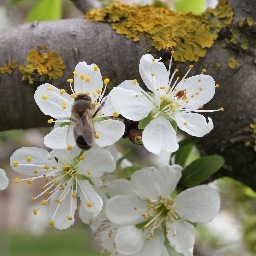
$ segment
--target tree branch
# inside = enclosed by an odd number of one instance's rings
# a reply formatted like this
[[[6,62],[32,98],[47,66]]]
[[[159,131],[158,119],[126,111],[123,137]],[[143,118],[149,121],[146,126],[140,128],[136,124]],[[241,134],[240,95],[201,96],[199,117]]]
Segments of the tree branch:
[[[256,38],[254,30],[240,28],[236,23],[244,17],[252,17],[256,21],[256,1],[247,0],[243,1],[235,0],[230,0],[235,12],[235,16],[232,28],[239,30],[249,39],[249,50],[243,50],[238,47],[223,47],[229,30],[223,31],[220,38],[202,59],[195,65],[194,74],[200,73],[202,68],[206,68],[209,72],[221,86],[217,91],[216,95],[207,108],[216,109],[222,106],[225,108],[225,112],[212,114],[215,127],[211,133],[202,139],[200,145],[202,152],[209,154],[217,152],[225,157],[227,163],[218,176],[230,176],[242,181],[256,189],[256,155],[253,149],[244,147],[244,143],[251,139],[251,131],[248,124],[256,117],[256,92],[255,88],[256,78],[255,65],[253,61],[256,55]],[[17,60],[19,64],[24,64],[29,51],[40,45],[47,45],[51,51],[57,51],[62,57],[65,64],[64,76],[54,81],[54,85],[60,88],[68,88],[66,80],[71,77],[75,65],[80,61],[85,61],[90,64],[95,62],[100,68],[103,75],[112,79],[117,84],[127,79],[140,79],[138,68],[140,57],[149,50],[155,57],[159,57],[160,53],[155,51],[150,45],[150,41],[142,37],[140,41],[136,43],[122,35],[117,35],[109,24],[92,22],[81,19],[62,20],[55,22],[44,22],[36,24],[27,24],[9,29],[1,34],[0,47],[1,65],[12,60]],[[0,130],[46,126],[46,118],[40,111],[33,98],[35,87],[21,81],[21,73],[16,69],[11,75],[5,74],[0,74],[0,107],[1,111],[0,120]],[[240,65],[234,70],[229,68],[228,61],[231,57],[235,57]],[[177,67],[185,72],[184,64],[177,64]]]
[[[77,8],[79,10],[83,12],[84,13],[88,12],[91,9],[97,9],[101,7],[101,5],[99,1],[97,0],[71,0]]]

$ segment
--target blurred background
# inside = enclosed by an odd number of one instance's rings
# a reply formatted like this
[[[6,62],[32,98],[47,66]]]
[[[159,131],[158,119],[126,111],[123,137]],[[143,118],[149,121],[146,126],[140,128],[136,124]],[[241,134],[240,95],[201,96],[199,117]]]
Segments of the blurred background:
[[[49,129],[37,129],[8,131],[0,133],[0,167],[5,170],[10,180],[9,188],[0,192],[0,256],[80,256],[108,255],[102,254],[99,244],[93,239],[88,227],[81,222],[77,215],[75,224],[67,230],[62,231],[56,230],[48,225],[47,211],[42,209],[36,217],[33,213],[35,206],[30,197],[39,193],[41,185],[39,181],[32,184],[22,183],[15,184],[13,181],[16,176],[9,166],[9,158],[16,149],[25,146],[35,146],[44,148],[43,138],[49,131]],[[241,256],[251,256],[256,255],[256,193],[249,188],[229,178],[222,178],[210,184],[218,189],[222,199],[221,212],[214,221],[206,225],[198,225],[195,251],[195,255],[202,256]],[[40,8],[42,13],[49,13],[47,19],[55,19],[77,17],[82,15],[69,0],[41,0],[37,1],[31,0],[0,0],[0,36],[3,29],[30,21],[40,19],[38,12],[38,4],[44,2],[45,6],[50,3],[51,11],[42,9],[43,4]],[[168,154],[157,157],[145,151],[142,147],[134,145],[126,141],[122,141],[118,144],[118,148],[123,154],[127,148],[131,148],[128,158],[137,166],[149,166],[169,163],[170,156]],[[204,5],[200,9],[205,9],[207,3],[214,7],[217,1],[203,1]],[[197,156],[198,152],[194,149],[191,160]],[[181,2],[191,4],[192,0],[182,0]],[[103,0],[103,5],[113,1]],[[127,3],[140,1],[124,1]],[[4,63],[5,59],[2,62],[0,56],[0,63]]]

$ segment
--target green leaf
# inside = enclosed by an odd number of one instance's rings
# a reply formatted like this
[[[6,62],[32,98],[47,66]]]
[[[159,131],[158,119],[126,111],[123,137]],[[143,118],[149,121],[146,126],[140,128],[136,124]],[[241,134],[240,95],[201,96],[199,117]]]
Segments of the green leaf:
[[[193,187],[200,184],[206,180],[212,175],[216,172],[224,165],[224,158],[218,155],[209,155],[211,156],[206,156],[199,158],[183,169],[181,182],[188,188]]]
[[[179,0],[174,4],[176,12],[191,12],[195,14],[199,14],[203,12],[206,6],[206,0]]]
[[[151,112],[150,114],[139,122],[138,128],[141,129],[145,129],[145,128],[149,123],[152,119],[152,117]]]
[[[32,10],[31,10],[26,18],[26,21],[29,22],[37,21],[52,20],[57,20],[61,18],[62,8],[62,4],[61,0],[39,0]]]

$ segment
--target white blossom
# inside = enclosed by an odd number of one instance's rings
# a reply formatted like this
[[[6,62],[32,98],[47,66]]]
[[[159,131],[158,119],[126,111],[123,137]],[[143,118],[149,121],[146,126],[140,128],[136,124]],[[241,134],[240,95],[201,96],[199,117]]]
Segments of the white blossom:
[[[159,154],[164,150],[171,152],[177,151],[178,147],[176,132],[173,126],[177,125],[182,130],[193,136],[201,137],[210,132],[213,128],[213,123],[210,117],[207,121],[203,115],[198,114],[202,112],[212,112],[216,110],[202,110],[203,105],[210,101],[213,97],[215,93],[215,81],[211,76],[202,74],[186,78],[192,66],[179,83],[177,78],[173,84],[174,77],[178,70],[174,71],[170,79],[170,73],[171,63],[168,71],[159,59],[154,59],[153,55],[147,54],[141,57],[139,68],[141,77],[150,92],[146,92],[141,88],[136,80],[127,80],[111,91],[111,98],[114,108],[122,115],[126,118],[135,121],[139,121],[145,118],[147,124],[142,135],[142,140],[146,149],[155,154]]]
[[[116,167],[115,161],[111,155],[107,150],[98,147],[94,147],[87,151],[83,152],[79,148],[75,147],[71,150],[61,150],[56,149],[49,152],[43,149],[34,147],[23,147],[14,152],[10,159],[10,164],[14,171],[30,177],[23,179],[16,178],[14,182],[25,181],[29,184],[38,179],[46,179],[46,184],[42,187],[42,191],[38,196],[30,198],[34,201],[40,197],[47,196],[49,198],[41,200],[41,205],[49,205],[49,214],[50,220],[49,224],[59,229],[65,229],[71,226],[74,222],[74,216],[77,205],[77,197],[80,197],[81,205],[85,211],[90,212],[94,218],[102,211],[103,202],[100,196],[95,192],[94,187],[99,187],[103,184],[100,179],[104,172],[113,172]],[[34,209],[35,216],[40,209]]]
[[[85,94],[91,97],[92,104],[94,104],[96,114],[93,118],[95,133],[95,144],[101,147],[112,145],[121,138],[124,133],[125,126],[121,121],[112,119],[111,117],[117,117],[118,113],[114,109],[108,96],[104,97],[106,86],[110,79],[105,79],[103,83],[100,70],[97,65],[93,64],[89,65],[85,62],[79,62],[76,66],[74,73],[74,79],[68,79],[73,94],[69,94],[63,89],[59,89],[52,85],[47,83],[39,86],[36,91],[34,97],[37,104],[42,112],[46,115],[49,115],[57,120],[49,119],[47,123],[55,123],[54,129],[44,138],[44,142],[47,147],[54,149],[65,149],[69,146],[75,146],[75,141],[67,141],[67,136],[71,115],[72,106],[76,95]],[[74,80],[74,91],[71,86],[71,85]]]
[[[174,247],[176,251],[186,256],[193,255],[193,249],[195,241],[195,227],[188,222],[198,222],[205,223],[211,221],[218,213],[220,206],[220,199],[216,190],[206,185],[202,185],[188,189],[174,197],[173,193],[178,182],[181,177],[181,172],[182,168],[178,165],[169,166],[164,164],[157,169],[153,167],[143,168],[132,175],[130,185],[132,192],[121,195],[115,195],[107,201],[106,210],[106,216],[113,224],[121,226],[116,233],[114,240],[117,252],[127,255],[141,255],[137,253],[147,244],[148,240],[154,240],[156,235],[160,233],[164,230],[170,245]],[[162,255],[160,249],[157,254],[151,255]],[[159,242],[159,234],[157,239]]]
[[[0,169],[0,190],[2,190],[6,189],[9,183],[9,180],[7,176],[6,175],[5,171],[2,169]]]

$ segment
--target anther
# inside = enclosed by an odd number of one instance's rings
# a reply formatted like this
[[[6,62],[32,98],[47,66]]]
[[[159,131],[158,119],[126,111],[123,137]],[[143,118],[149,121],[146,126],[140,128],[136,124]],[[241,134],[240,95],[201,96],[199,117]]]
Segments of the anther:
[[[104,84],[107,85],[108,84],[110,80],[107,78],[104,79]]]
[[[54,89],[52,88],[54,87],[50,86],[46,89],[49,90],[50,90],[50,91]]]
[[[81,160],[85,160],[85,155],[84,157],[83,155],[78,158]]]
[[[18,165],[18,161],[14,161],[13,164],[14,167],[17,167]]]
[[[52,124],[54,120],[53,119],[49,119],[47,122],[48,124]]]
[[[67,148],[67,150],[71,151],[73,148],[71,145],[68,145]]]
[[[61,107],[64,109],[66,109],[66,103],[64,102],[62,102]]]
[[[99,69],[97,65],[94,66],[94,71],[98,71]]]
[[[49,167],[48,165],[44,165],[44,167],[43,167],[46,171],[47,169],[48,171]]]
[[[47,100],[48,98],[48,96],[47,95],[43,95],[42,98],[42,99]]]
[[[60,199],[56,199],[55,202],[59,204],[62,204],[62,201]]]
[[[73,83],[73,79],[68,79],[67,82],[69,83]]]
[[[99,95],[102,91],[100,88],[96,90],[96,91]]]
[[[60,89],[60,94],[62,95],[67,91],[65,89]]]
[[[78,72],[76,71],[73,72],[73,73],[76,78],[78,76]]]
[[[101,137],[99,135],[95,133],[95,139],[99,139]]]
[[[27,156],[27,159],[26,157],[27,162],[31,162],[32,161],[32,157],[31,156]]]
[[[117,112],[113,112],[112,116],[115,118],[117,118],[119,115],[119,113]]]
[[[39,210],[35,209],[33,211],[34,215],[37,215],[38,211]]]
[[[189,68],[192,69],[193,67],[193,65],[190,65]]]
[[[50,220],[49,223],[50,226],[54,226],[54,221],[52,220]]]
[[[92,208],[92,203],[91,202],[87,202],[86,205],[86,206],[90,208],[91,206]]]
[[[218,88],[221,86],[218,84],[217,83],[215,87]]]
[[[14,181],[14,183],[17,183],[21,180],[19,178],[15,178]]]
[[[76,194],[74,193],[72,193],[72,198],[76,198]]]
[[[224,108],[222,107],[218,110],[220,111],[224,111]]]
[[[36,201],[36,198],[34,197],[29,198],[34,202]]]
[[[136,79],[132,80],[134,84],[137,84],[138,83]]]
[[[85,80],[86,76],[83,74],[81,74],[80,77],[82,80]]]
[[[32,184],[32,180],[27,180],[28,185],[29,184]]]
[[[69,96],[72,98],[75,98],[76,95],[73,93]]]
[[[91,170],[89,168],[87,171],[88,176],[92,175],[91,174]]]
[[[46,205],[47,203],[47,201],[46,200],[42,200],[41,203],[41,205]]]
[[[90,82],[90,77],[87,76],[85,79],[86,82]]]
[[[89,96],[90,94],[90,92],[88,90],[85,94]]]
[[[69,217],[66,219],[71,220],[73,219],[72,216],[67,216]]]
[[[205,69],[202,70],[203,74],[204,73],[208,71]]]

